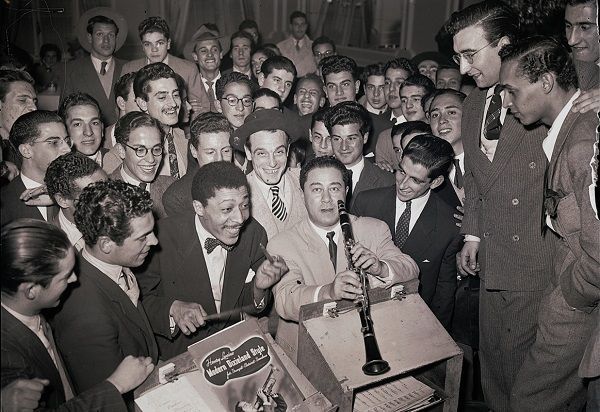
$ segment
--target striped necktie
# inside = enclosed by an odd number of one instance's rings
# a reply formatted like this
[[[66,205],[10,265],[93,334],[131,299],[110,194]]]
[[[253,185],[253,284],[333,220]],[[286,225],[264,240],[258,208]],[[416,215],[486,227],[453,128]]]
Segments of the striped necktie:
[[[167,138],[168,152],[168,158],[170,170],[170,174],[172,177],[179,178],[179,171],[177,155],[174,140],[173,133],[169,132],[166,137]]]
[[[279,186],[270,186],[270,190],[273,196],[271,207],[274,216],[281,221],[284,221],[287,217],[287,211],[285,205],[282,200],[279,196]]]

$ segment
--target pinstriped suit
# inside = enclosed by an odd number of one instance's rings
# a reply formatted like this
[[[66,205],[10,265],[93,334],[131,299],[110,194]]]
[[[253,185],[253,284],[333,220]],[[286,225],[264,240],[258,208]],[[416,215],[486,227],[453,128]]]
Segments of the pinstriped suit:
[[[486,90],[474,89],[464,102],[463,111],[462,136],[465,155],[465,213],[461,233],[480,236],[478,260],[481,264],[480,315],[480,348],[482,384],[487,405],[495,411],[509,410],[509,396],[516,375],[530,346],[534,341],[538,306],[544,292],[551,280],[552,249],[555,238],[552,234],[542,235],[541,222],[545,168],[548,164],[540,144],[547,133],[545,126],[526,130],[509,112],[505,119],[494,158],[492,163],[480,149],[480,132],[484,117]]]

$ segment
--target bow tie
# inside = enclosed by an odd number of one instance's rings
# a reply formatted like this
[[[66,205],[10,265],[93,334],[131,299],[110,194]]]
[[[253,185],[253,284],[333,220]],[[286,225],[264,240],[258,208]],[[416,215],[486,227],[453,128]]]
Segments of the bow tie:
[[[221,246],[224,250],[230,251],[233,249],[234,245],[227,245],[220,241],[214,238],[207,238],[204,243],[204,247],[206,250],[208,254],[212,253],[217,246]]]

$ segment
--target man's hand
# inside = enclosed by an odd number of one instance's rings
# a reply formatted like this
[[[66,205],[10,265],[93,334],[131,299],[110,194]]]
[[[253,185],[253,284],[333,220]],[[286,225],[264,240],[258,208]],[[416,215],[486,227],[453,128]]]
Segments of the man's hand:
[[[199,100],[195,99],[190,99],[189,102],[193,111],[195,115],[197,115],[203,112],[205,112],[209,110],[209,108],[205,107],[202,106]]]
[[[274,261],[272,262],[266,259],[260,266],[257,271],[255,276],[254,283],[256,288],[262,290],[268,289],[278,282],[284,274],[289,271],[285,261],[282,257],[274,255],[273,257]]]
[[[395,171],[395,170],[392,164],[391,164],[385,160],[382,160],[374,164],[383,170],[388,171],[394,173]]]
[[[325,297],[327,299],[339,300],[344,299],[353,300],[362,294],[362,289],[360,281],[357,274],[351,270],[346,270],[337,274],[333,282],[323,288]]]
[[[48,194],[46,186],[42,184],[42,186],[32,189],[27,189],[20,195],[20,199],[24,202],[29,206],[52,206],[54,203]]]
[[[389,273],[388,272],[387,265],[383,264],[374,253],[359,243],[356,243],[350,250],[352,257],[352,261],[355,267],[362,269],[374,276],[387,277]]]
[[[2,161],[0,162],[1,168],[0,167],[1,173],[3,178],[4,177],[9,181],[11,181],[20,174],[19,168],[13,163],[9,161]]]
[[[460,253],[460,259],[458,269],[461,275],[465,276],[472,275],[476,275],[479,270],[479,263],[477,262],[479,245],[480,242],[474,241],[466,241]]]
[[[49,384],[49,380],[45,379],[33,378],[35,379],[17,379],[1,389],[1,408],[2,412],[26,412],[33,411],[38,408],[40,399],[44,389]]]
[[[457,206],[456,208],[457,212],[453,216],[456,220],[455,225],[460,228],[462,226],[462,222],[464,215],[464,208],[461,206]]]
[[[111,383],[115,386],[120,393],[124,394],[138,387],[147,378],[154,368],[151,357],[134,357],[130,355],[123,359],[116,369],[107,379]]]
[[[205,311],[200,304],[191,302],[183,302],[176,299],[171,306],[169,314],[174,320],[182,332],[186,335],[193,333],[200,327],[205,325],[205,321],[204,319],[207,315]]]
[[[597,112],[600,111],[600,88],[594,88],[594,89],[583,91],[580,95],[574,102],[571,111],[576,113],[577,112],[585,113],[590,110],[593,110]]]

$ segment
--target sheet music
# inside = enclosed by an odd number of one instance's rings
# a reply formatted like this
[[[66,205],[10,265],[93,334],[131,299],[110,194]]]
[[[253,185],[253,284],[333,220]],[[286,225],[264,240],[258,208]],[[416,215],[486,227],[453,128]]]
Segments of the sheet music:
[[[188,376],[180,376],[177,380],[157,387],[147,392],[134,401],[143,412],[203,412],[211,410],[210,406],[206,403],[190,382]]]
[[[414,410],[424,405],[429,405],[429,401],[435,393],[434,389],[428,386],[411,376],[407,377],[384,384],[358,393],[355,398],[354,407],[354,412],[392,412]]]

